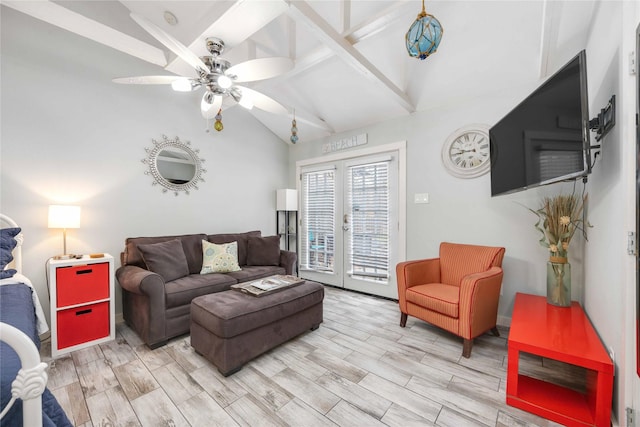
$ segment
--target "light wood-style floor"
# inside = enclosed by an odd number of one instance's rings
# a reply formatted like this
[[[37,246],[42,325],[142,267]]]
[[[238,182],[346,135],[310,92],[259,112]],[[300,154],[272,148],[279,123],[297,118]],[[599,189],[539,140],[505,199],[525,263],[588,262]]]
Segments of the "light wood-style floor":
[[[221,376],[217,369],[192,349],[188,335],[175,339],[165,346],[152,351],[124,324],[118,325],[116,341],[74,352],[54,360],[49,357],[50,347],[44,342],[41,351],[44,360],[49,362],[49,387],[76,426],[352,426],[548,426],[556,424],[505,404],[507,339],[508,331],[501,328],[501,338],[488,334],[476,339],[470,359],[461,358],[462,340],[414,318],[409,318],[406,328],[400,328],[397,302],[327,287],[324,305],[324,321],[318,330],[308,332],[259,357],[228,378]],[[521,370],[568,385],[576,374],[566,366],[548,366],[550,361],[529,356],[521,358]]]

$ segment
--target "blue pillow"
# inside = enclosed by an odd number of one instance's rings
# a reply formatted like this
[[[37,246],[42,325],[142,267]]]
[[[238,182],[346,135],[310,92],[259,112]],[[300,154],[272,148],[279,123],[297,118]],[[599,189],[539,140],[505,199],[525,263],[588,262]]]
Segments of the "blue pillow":
[[[17,270],[13,269],[8,269],[4,270],[0,270],[0,279],[4,279],[13,277],[17,272]]]
[[[12,228],[5,228],[0,230],[0,270],[4,270],[7,264],[13,260],[12,250],[16,247],[17,243],[15,238],[20,232],[22,228],[16,227]]]

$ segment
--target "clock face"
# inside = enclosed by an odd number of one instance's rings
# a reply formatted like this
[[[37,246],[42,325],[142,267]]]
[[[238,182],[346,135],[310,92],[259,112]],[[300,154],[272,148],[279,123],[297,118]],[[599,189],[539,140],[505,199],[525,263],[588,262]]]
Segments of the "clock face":
[[[469,125],[456,131],[448,138],[443,147],[442,152],[442,158],[444,165],[451,174],[457,177],[464,178],[471,178],[483,175],[489,170],[490,164],[490,150],[488,128],[486,125]]]

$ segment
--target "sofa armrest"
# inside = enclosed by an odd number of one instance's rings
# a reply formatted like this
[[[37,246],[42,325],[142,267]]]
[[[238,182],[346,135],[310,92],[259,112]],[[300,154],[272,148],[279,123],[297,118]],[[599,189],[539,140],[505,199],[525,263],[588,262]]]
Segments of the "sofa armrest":
[[[130,265],[126,265],[116,269],[116,278],[123,289],[133,293],[149,296],[154,293],[154,290],[161,289],[164,296],[164,279],[158,274],[137,266]]]
[[[291,251],[280,250],[280,266],[285,268],[285,274],[290,275],[294,274],[296,270],[297,254]]]
[[[503,270],[499,267],[493,267],[484,272],[471,274],[463,278],[461,282],[459,306],[460,320],[460,326],[459,335],[467,339],[471,339],[479,335],[496,326],[498,306],[503,275]]]
[[[412,286],[429,283],[440,283],[440,262],[439,258],[432,258],[430,259],[424,259],[401,262],[396,265],[396,276],[400,309],[402,313],[407,313],[406,296],[406,290]]]
[[[166,341],[166,307],[165,282],[162,276],[137,266],[126,265],[116,269],[116,277],[122,289],[128,292],[123,292],[123,315],[126,322],[133,327],[142,339],[152,348]]]

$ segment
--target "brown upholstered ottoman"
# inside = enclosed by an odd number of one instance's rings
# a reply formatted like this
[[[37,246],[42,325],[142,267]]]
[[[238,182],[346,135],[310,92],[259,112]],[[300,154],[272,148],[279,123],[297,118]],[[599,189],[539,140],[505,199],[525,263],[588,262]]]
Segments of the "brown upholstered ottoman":
[[[250,296],[238,291],[232,290],[196,297],[191,304],[191,344],[194,349],[217,367],[225,377],[239,371],[246,362],[310,329],[315,330],[323,320],[323,309],[324,287],[317,282],[307,281],[301,284],[259,297]]]

